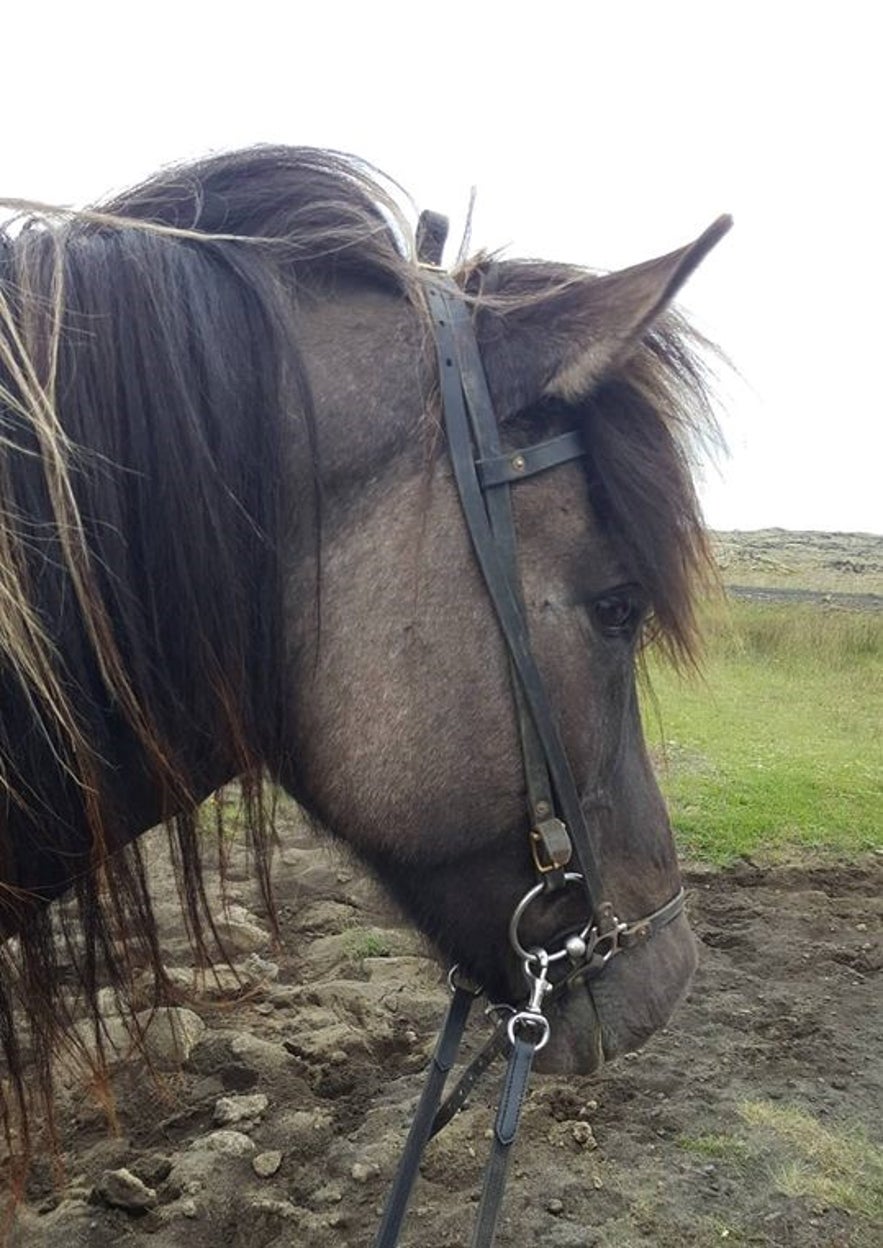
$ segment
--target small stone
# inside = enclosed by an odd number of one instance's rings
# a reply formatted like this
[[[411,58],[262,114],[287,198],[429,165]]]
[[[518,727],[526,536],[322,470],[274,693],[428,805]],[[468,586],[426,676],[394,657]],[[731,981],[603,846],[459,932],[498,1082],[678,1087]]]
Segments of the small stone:
[[[157,1202],[156,1190],[148,1187],[128,1169],[123,1168],[116,1170],[105,1170],[95,1189],[97,1194],[106,1204],[132,1212],[142,1212],[153,1207]]]
[[[198,1207],[195,1200],[188,1198],[180,1202],[176,1207],[182,1216],[191,1219],[195,1219],[198,1215]]]
[[[588,1122],[582,1121],[572,1123],[572,1137],[577,1144],[582,1147],[591,1150],[597,1147],[597,1142],[595,1138],[591,1127]]]
[[[144,1029],[146,1050],[151,1061],[161,1069],[176,1068],[188,1060],[193,1049],[203,1037],[206,1031],[206,1026],[202,1019],[193,1011],[183,1007],[160,1007],[155,1010],[142,1011],[136,1017],[139,1027]]]
[[[278,1150],[270,1150],[257,1154],[252,1160],[252,1167],[257,1176],[261,1178],[268,1178],[277,1173],[281,1165],[282,1153]]]
[[[343,1192],[341,1184],[337,1182],[333,1182],[324,1185],[313,1192],[311,1199],[313,1204],[323,1206],[339,1205],[343,1199]]]
[[[245,1156],[254,1152],[255,1148],[254,1142],[248,1136],[241,1132],[232,1130],[218,1130],[193,1140],[190,1146],[192,1151],[202,1150],[229,1156]]]
[[[220,1098],[216,1103],[213,1115],[213,1122],[220,1126],[227,1126],[240,1123],[253,1122],[267,1110],[269,1103],[268,1097],[260,1092],[255,1094],[237,1095]]]
[[[271,934],[260,926],[255,916],[242,907],[234,905],[228,908],[226,916],[215,922],[215,930],[224,949],[228,954],[248,955],[259,952],[267,947],[271,942]]]
[[[552,1198],[547,1202],[546,1207],[547,1211],[554,1216],[558,1216],[563,1212],[564,1206],[562,1201],[557,1198]]]
[[[133,1174],[149,1187],[156,1187],[167,1179],[172,1169],[172,1161],[162,1153],[151,1153],[139,1159],[132,1167]]]
[[[242,964],[242,969],[244,976],[254,983],[267,982],[273,982],[279,977],[280,969],[278,964],[261,956],[257,953],[251,953]]]
[[[378,1172],[376,1166],[372,1166],[362,1162],[355,1162],[352,1167],[351,1172],[351,1176],[354,1181],[364,1184]]]
[[[251,1210],[258,1214],[268,1215],[290,1220],[301,1216],[303,1211],[298,1209],[291,1201],[261,1198],[251,1203]]]
[[[98,1010],[103,1017],[109,1017],[119,1015],[120,1011],[120,997],[118,993],[115,989],[109,987],[105,987],[100,989],[97,995],[96,1002]]]

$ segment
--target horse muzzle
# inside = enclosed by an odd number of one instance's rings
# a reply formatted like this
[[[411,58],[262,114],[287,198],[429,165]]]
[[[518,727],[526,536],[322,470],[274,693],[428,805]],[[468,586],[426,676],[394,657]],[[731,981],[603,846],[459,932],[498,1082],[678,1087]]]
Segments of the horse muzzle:
[[[609,959],[600,975],[578,969],[557,987],[545,1011],[550,1025],[549,1041],[537,1056],[536,1069],[548,1073],[592,1073],[617,1056],[640,1048],[653,1034],[665,1026],[689,989],[698,961],[696,944],[685,915],[681,913],[654,932],[653,939],[622,947],[618,955]]]

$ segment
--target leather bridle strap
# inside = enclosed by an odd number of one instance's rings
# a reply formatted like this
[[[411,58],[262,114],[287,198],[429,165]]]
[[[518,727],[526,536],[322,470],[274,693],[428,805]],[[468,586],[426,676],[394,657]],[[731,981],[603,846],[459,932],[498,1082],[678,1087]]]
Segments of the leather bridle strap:
[[[477,472],[483,489],[506,483],[514,483],[567,461],[584,456],[586,452],[585,442],[581,431],[572,430],[554,438],[522,448],[504,455],[500,454],[487,458],[479,458],[476,464]]]
[[[600,868],[560,736],[558,725],[532,652],[525,615],[517,591],[501,557],[476,470],[475,443],[487,444],[490,429],[496,439],[496,421],[467,305],[455,283],[442,275],[434,273],[425,290],[434,325],[442,400],[451,463],[471,541],[494,607],[521,689],[542,748],[560,814],[568,830],[592,915],[598,915],[602,902]],[[574,458],[572,444],[560,458],[552,459],[546,466]],[[490,459],[498,458],[491,450]]]
[[[456,1058],[471,1006],[477,994],[470,988],[458,983],[453,988],[453,995],[414,1116],[393,1185],[387,1198],[382,1220],[374,1242],[374,1248],[392,1248],[396,1245],[412,1188],[417,1175],[422,1154],[431,1135],[445,1083]]]
[[[471,1243],[473,1248],[486,1248],[493,1244],[502,1203],[507,1172],[523,1106],[536,1047],[533,1042],[516,1035],[510,1055],[502,1094],[494,1127],[490,1154],[486,1168],[480,1204]]]
[[[498,428],[478,352],[469,350],[475,338],[468,318],[463,326],[451,322],[460,361],[460,382],[465,396],[470,422],[476,473],[484,495],[484,504],[490,529],[502,567],[522,615],[524,611],[518,568],[517,544],[509,483],[523,475],[530,475],[560,462],[552,442],[541,444],[551,451],[544,460],[531,452],[540,450],[540,446],[502,455]],[[530,713],[517,671],[510,656],[509,662],[531,823],[537,826],[552,817],[554,808],[553,792],[544,749]],[[567,861],[558,864],[557,873],[546,880],[547,886],[560,885],[560,874]],[[580,437],[574,454],[583,455],[586,449]],[[571,851],[569,843],[563,854],[568,862]],[[472,356],[464,367],[464,356]],[[491,489],[490,485],[504,487]]]

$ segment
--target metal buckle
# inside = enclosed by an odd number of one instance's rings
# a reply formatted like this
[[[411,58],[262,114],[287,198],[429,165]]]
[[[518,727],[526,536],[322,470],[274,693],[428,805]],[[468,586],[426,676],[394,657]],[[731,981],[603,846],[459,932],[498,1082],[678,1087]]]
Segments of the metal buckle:
[[[530,833],[531,852],[537,872],[542,875],[561,870],[567,866],[571,860],[573,851],[570,837],[565,824],[558,818],[553,817],[538,823]]]
[[[469,977],[464,974],[458,962],[449,968],[447,979],[449,991],[453,994],[458,990],[467,992],[474,998],[480,997],[485,989]]]

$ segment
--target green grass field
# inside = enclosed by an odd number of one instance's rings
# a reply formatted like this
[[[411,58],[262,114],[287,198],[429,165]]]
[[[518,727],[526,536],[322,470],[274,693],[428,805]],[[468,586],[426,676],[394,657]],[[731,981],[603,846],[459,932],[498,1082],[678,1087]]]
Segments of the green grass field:
[[[702,678],[679,676],[652,658],[648,664],[651,693],[644,698],[647,733],[682,851],[688,857],[721,863],[743,855],[769,860],[805,855],[808,850],[824,856],[849,856],[883,846],[883,613],[850,611],[811,604],[734,601],[706,610],[706,652]]]

